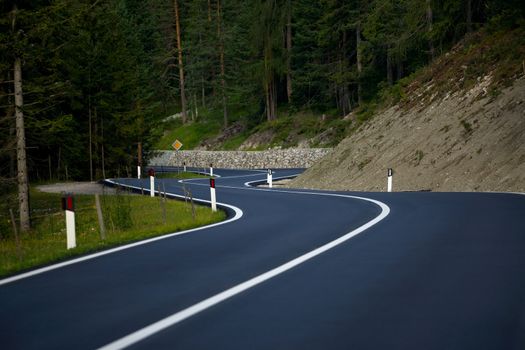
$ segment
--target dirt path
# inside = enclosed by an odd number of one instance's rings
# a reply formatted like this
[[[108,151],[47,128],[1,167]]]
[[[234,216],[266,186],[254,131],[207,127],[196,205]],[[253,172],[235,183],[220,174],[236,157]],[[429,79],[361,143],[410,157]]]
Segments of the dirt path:
[[[60,193],[87,194],[115,194],[116,191],[115,188],[109,187],[98,183],[90,182],[70,182],[66,183],[58,183],[54,184],[44,185],[37,186],[37,189],[43,192],[50,193]]]

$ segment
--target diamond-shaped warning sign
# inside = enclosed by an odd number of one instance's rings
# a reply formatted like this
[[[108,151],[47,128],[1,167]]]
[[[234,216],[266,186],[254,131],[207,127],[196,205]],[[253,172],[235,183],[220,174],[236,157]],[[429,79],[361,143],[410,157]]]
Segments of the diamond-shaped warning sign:
[[[175,140],[175,141],[172,145],[173,148],[178,151],[179,149],[180,151],[180,147],[181,149],[183,145],[179,140]]]

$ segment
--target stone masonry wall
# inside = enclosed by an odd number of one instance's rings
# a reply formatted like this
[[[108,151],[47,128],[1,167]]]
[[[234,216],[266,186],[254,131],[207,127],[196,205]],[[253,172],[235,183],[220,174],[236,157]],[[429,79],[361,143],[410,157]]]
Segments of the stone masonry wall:
[[[154,166],[181,166],[185,163],[189,167],[207,167],[211,164],[217,168],[248,169],[281,168],[308,168],[315,162],[330,152],[332,148],[319,148],[315,149],[291,149],[256,151],[201,151],[197,150],[189,151],[156,151],[149,161],[149,165]]]

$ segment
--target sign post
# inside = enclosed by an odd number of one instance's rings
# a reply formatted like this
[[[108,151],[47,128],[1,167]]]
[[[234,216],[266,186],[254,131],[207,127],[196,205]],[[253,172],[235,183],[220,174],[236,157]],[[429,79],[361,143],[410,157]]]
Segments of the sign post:
[[[214,178],[210,178],[210,189],[211,205],[212,211],[215,212],[217,211],[216,200],[215,180]]]
[[[388,168],[387,177],[387,192],[392,192],[392,186],[393,170],[392,168]]]
[[[180,159],[178,156],[181,155],[177,152],[182,148],[183,145],[182,142],[177,139],[172,143],[173,150],[174,148],[175,150],[177,155],[177,172],[180,172],[179,168],[180,164]],[[186,172],[186,167],[184,162],[184,172]]]
[[[62,198],[62,208],[65,212],[66,221],[67,243],[67,249],[71,249],[76,247],[76,239],[75,224],[74,201],[72,194],[65,194]]]
[[[154,169],[150,168],[148,172],[148,174],[150,178],[150,196],[153,197],[155,196],[154,190],[155,188],[155,173]]]
[[[267,181],[269,188],[272,188],[273,183],[272,185],[273,179],[272,170],[270,169],[268,169],[267,176]]]

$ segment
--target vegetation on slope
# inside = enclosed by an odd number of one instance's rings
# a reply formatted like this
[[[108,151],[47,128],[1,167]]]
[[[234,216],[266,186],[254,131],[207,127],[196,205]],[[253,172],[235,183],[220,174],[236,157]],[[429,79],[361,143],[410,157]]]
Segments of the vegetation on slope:
[[[192,216],[191,204],[172,200],[163,201],[160,197],[152,198],[148,196],[130,195],[125,192],[115,195],[101,195],[101,202],[107,234],[102,240],[98,223],[94,195],[75,195],[77,248],[66,250],[65,216],[61,208],[61,195],[31,190],[31,205],[33,213],[33,226],[32,231],[14,234],[10,217],[2,214],[8,212],[9,203],[16,207],[15,200],[12,195],[2,195],[0,222],[0,276],[84,254],[143,239],[214,223],[225,218],[224,211],[213,212],[207,207],[195,205],[195,217]]]
[[[383,103],[379,105],[374,117],[338,145],[331,154],[292,182],[290,186],[353,190],[384,191],[386,184],[386,168],[394,168],[394,190],[478,191],[524,191],[525,177],[525,130],[523,106],[525,102],[525,28],[521,26],[505,30],[486,29],[468,36],[449,53],[438,59],[431,65],[420,70],[383,93]]]
[[[441,55],[464,37],[489,23],[495,28],[514,28],[523,24],[523,7],[520,0],[451,0],[353,1],[323,0],[319,3],[303,0],[215,1],[197,0],[178,2],[180,11],[174,12],[175,2],[168,0],[106,0],[91,2],[76,0],[5,0],[0,6],[0,128],[6,131],[0,135],[0,177],[10,179],[16,178],[14,80],[14,63],[20,60],[24,101],[18,110],[25,114],[29,175],[31,179],[61,178],[94,179],[111,176],[135,165],[139,148],[147,152],[169,126],[161,124],[164,118],[182,109],[183,119],[192,125],[172,132],[156,146],[163,148],[179,134],[189,149],[206,140],[219,141],[210,148],[236,148],[259,128],[275,130],[275,140],[268,145],[293,145],[300,142],[283,136],[284,132],[276,129],[311,123],[317,131],[301,133],[323,134],[327,144],[336,144],[343,132],[355,128],[355,121],[339,121],[353,111],[365,118],[371,114],[369,106],[396,83]],[[325,120],[319,124],[301,116],[311,114]],[[228,128],[237,123],[238,132],[228,133]],[[229,140],[212,140],[224,132]],[[276,118],[290,119],[286,122],[271,124]]]

